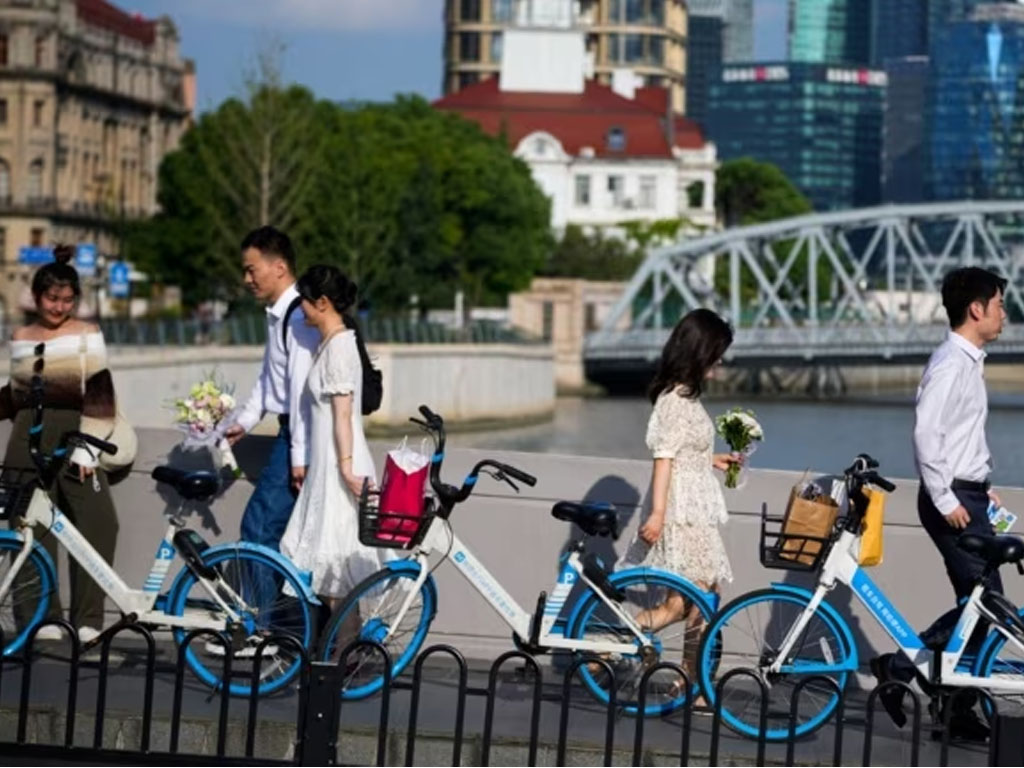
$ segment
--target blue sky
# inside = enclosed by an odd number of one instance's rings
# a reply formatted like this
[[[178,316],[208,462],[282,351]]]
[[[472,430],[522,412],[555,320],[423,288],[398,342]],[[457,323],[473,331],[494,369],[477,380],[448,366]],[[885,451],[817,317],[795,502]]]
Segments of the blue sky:
[[[390,100],[395,93],[418,93],[430,99],[440,94],[442,43],[442,0],[115,0],[124,9],[151,17],[167,14],[175,20],[181,33],[183,54],[197,61],[199,109],[207,109],[240,90],[246,68],[252,65],[253,53],[266,39],[276,39],[286,44],[284,63],[285,79],[307,85],[319,97],[334,100]],[[755,42],[757,58],[781,58],[785,52],[785,0],[755,0]]]

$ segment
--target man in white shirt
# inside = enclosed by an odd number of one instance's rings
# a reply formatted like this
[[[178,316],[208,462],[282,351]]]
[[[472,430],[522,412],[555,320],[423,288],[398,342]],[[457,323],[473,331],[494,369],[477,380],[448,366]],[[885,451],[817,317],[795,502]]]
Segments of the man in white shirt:
[[[932,354],[918,388],[914,436],[915,460],[921,480],[918,497],[919,520],[941,553],[957,602],[968,596],[985,568],[984,558],[958,548],[957,540],[965,531],[991,537],[993,533],[987,514],[990,499],[1000,501],[990,490],[989,477],[993,464],[984,433],[988,410],[984,374],[985,345],[999,338],[1006,316],[1002,302],[1007,280],[979,267],[967,267],[948,273],[942,284],[942,299],[952,328],[946,340]],[[953,717],[953,733],[971,739],[987,737],[987,728],[974,716],[970,697],[961,697]],[[872,662],[872,668],[881,681],[892,678],[908,681],[914,677],[914,669],[907,660],[887,654]],[[953,628],[959,607],[943,616],[921,634],[930,646]],[[893,690],[882,694],[883,703],[897,721],[904,719],[893,713],[902,695]],[[997,570],[987,578],[987,588],[1002,593],[1002,583]],[[985,628],[979,628],[967,650],[984,637]]]
[[[313,355],[319,340],[316,330],[306,325],[295,283],[295,256],[291,242],[286,234],[268,225],[250,232],[241,244],[244,282],[256,299],[267,306],[267,339],[261,372],[250,396],[226,434],[232,445],[268,414],[274,414],[279,424],[279,432],[244,513],[241,525],[241,539],[278,549],[308,465],[309,404],[303,394]]]

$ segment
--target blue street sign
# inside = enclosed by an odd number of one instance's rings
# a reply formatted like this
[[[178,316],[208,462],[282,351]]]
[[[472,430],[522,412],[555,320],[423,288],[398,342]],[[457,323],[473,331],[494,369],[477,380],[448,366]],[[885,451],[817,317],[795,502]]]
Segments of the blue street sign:
[[[79,273],[83,276],[91,276],[95,274],[97,263],[97,249],[95,244],[89,243],[79,243],[76,249],[75,265]]]
[[[130,270],[128,264],[122,261],[111,263],[109,271],[109,290],[111,297],[115,297],[119,298],[128,297],[130,293]]]
[[[18,259],[19,263],[32,265],[45,264],[53,261],[53,251],[51,247],[21,246],[19,249],[19,255]]]

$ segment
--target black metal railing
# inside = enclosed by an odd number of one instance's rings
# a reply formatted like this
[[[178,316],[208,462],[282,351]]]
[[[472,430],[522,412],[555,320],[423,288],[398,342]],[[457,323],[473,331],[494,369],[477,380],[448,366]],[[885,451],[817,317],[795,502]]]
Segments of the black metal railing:
[[[162,653],[152,632],[143,626],[125,625],[102,638],[97,664],[94,651],[87,654],[67,621],[51,621],[67,638],[42,650],[34,629],[22,654],[5,658],[0,669],[0,706],[18,707],[13,739],[0,737],[0,752],[11,760],[121,764],[203,764],[326,765],[357,763],[352,724],[358,720],[370,745],[365,762],[376,765],[450,764],[508,762],[494,749],[514,745],[526,765],[536,765],[542,752],[559,764],[594,764],[708,763],[872,765],[875,759],[887,765],[1023,764],[1024,749],[1008,738],[1019,731],[1019,722],[1000,715],[996,701],[985,691],[964,688],[945,696],[938,720],[926,726],[921,696],[905,683],[889,682],[866,693],[845,690],[827,676],[807,677],[794,686],[787,707],[769,706],[770,684],[755,670],[734,667],[717,679],[714,709],[694,708],[689,702],[680,711],[661,718],[625,717],[613,693],[604,704],[590,698],[579,683],[585,669],[602,672],[614,692],[615,669],[606,659],[558,657],[548,666],[521,650],[507,652],[485,667],[471,665],[458,648],[436,644],[422,651],[403,676],[390,680],[391,661],[384,647],[364,641],[351,644],[334,663],[313,662],[292,636],[266,637],[256,651],[250,672],[256,680],[268,647],[286,645],[301,658],[301,672],[293,692],[262,699],[255,693],[243,699],[233,698],[225,685],[210,693],[189,675],[186,652],[196,642],[223,644],[223,679],[248,672],[248,660],[232,658],[226,636],[207,630],[190,631],[176,650]],[[112,644],[127,634],[143,641],[132,668],[142,676],[141,701],[124,697],[111,706]],[[387,676],[380,696],[363,702],[342,701],[340,692],[351,657],[369,653]],[[972,746],[951,740],[953,703],[961,696],[974,696],[993,726],[988,745]],[[879,723],[889,719],[879,706],[881,693],[896,688],[903,690],[908,726],[898,733],[899,751],[879,743]],[[722,717],[722,702],[737,691],[750,697],[750,716],[760,723],[761,738],[753,742],[731,733]],[[56,680],[67,688],[45,691],[59,704],[64,726],[50,744],[32,723],[32,698]],[[810,685],[820,694],[839,699],[828,725],[809,736],[795,736]],[[288,754],[260,755],[260,727],[276,719],[277,724],[295,723]],[[683,667],[665,660],[648,668],[638,682],[636,708],[644,712],[655,676],[666,673],[691,688]],[[109,744],[107,726],[129,714],[142,716],[137,741],[128,749]],[[183,732],[196,724],[189,707],[205,707],[210,728],[201,750],[183,746]],[[522,734],[495,734],[498,708],[513,705],[527,709],[499,722],[520,724]],[[783,743],[769,743],[763,735],[769,730],[789,729]],[[19,669],[21,680],[15,696],[7,681]],[[440,698],[426,695],[426,685],[444,685]],[[38,666],[56,663],[68,674],[55,674]],[[422,732],[426,713],[435,723],[429,736]],[[95,719],[90,733],[79,725],[90,716]],[[244,711],[244,732],[238,733],[238,713]],[[438,711],[446,725],[437,730]],[[432,742],[427,756],[422,739]],[[585,726],[590,740],[579,737]],[[657,730],[657,745],[648,739]]]

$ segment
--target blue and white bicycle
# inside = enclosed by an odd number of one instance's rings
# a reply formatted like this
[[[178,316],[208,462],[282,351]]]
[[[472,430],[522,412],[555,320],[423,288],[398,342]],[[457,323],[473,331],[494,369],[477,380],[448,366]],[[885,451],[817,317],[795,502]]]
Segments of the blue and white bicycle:
[[[715,703],[714,680],[731,669],[742,667],[753,670],[769,691],[767,740],[778,741],[788,738],[791,698],[797,685],[804,681],[795,730],[797,737],[812,732],[829,720],[840,700],[835,688],[811,678],[830,678],[841,692],[849,676],[857,671],[859,662],[853,634],[847,622],[824,598],[839,584],[847,585],[935,691],[967,687],[985,688],[993,697],[1024,697],[1024,623],[1018,610],[1001,595],[986,590],[983,577],[1006,562],[1019,564],[1024,557],[1024,543],[1018,537],[962,535],[957,544],[987,560],[986,571],[965,602],[947,646],[939,653],[932,652],[859,563],[859,547],[868,501],[862,490],[869,484],[890,492],[896,487],[876,473],[877,463],[864,454],[844,473],[849,509],[828,537],[788,536],[781,530],[782,519],[762,514],[761,559],[766,567],[819,572],[815,590],[775,582],[770,588],[744,594],[723,607],[712,620],[701,646],[701,684],[710,702]],[[760,735],[760,691],[742,683],[742,677],[727,684],[720,704],[723,721],[736,731],[754,738]],[[968,640],[982,618],[990,623],[991,628],[977,656],[964,655]]]
[[[580,665],[580,674],[590,693],[606,703],[613,687],[616,703],[632,715],[639,711],[639,686],[646,671],[661,661],[695,669],[700,635],[716,606],[717,595],[704,592],[674,574],[644,567],[611,572],[594,555],[584,555],[587,536],[618,536],[618,521],[614,507],[561,502],[554,504],[553,517],[576,524],[584,535],[570,544],[562,558],[558,581],[551,594],[541,593],[532,614],[523,609],[453,532],[450,517],[455,506],[469,497],[483,472],[518,489],[513,480],[533,486],[537,480],[525,472],[488,458],[476,464],[459,489],[440,480],[445,446],[444,420],[421,405],[422,420],[412,419],[434,437],[435,449],[429,478],[438,503],[420,519],[388,514],[371,505],[365,492],[360,511],[360,538],[367,546],[407,549],[409,556],[392,562],[360,583],[334,612],[322,637],[317,658],[334,661],[350,643],[361,639],[382,644],[389,652],[395,678],[411,663],[423,643],[438,608],[438,589],[428,559],[433,552],[450,562],[512,630],[515,645],[534,654],[560,649],[576,652],[588,660]],[[347,658],[343,699],[361,699],[382,690],[385,670],[379,652],[356,646]],[[678,673],[655,671],[650,678],[643,715],[659,715],[681,707],[691,694]],[[566,602],[578,581],[585,587],[568,608]]]
[[[67,432],[49,454],[42,450],[41,380],[35,383],[35,422],[30,431],[29,450],[35,466],[32,470],[5,468],[0,485],[0,518],[11,521],[12,529],[0,531],[0,621],[4,657],[19,652],[34,629],[47,617],[51,596],[57,588],[57,570],[49,554],[34,537],[37,529],[47,532],[86,570],[122,613],[122,619],[81,648],[87,650],[124,625],[135,623],[170,628],[180,644],[192,629],[226,634],[233,657],[250,661],[233,665],[230,693],[248,696],[255,684],[259,694],[273,693],[289,683],[301,669],[301,653],[289,642],[274,642],[272,638],[288,634],[306,649],[312,644],[312,612],[319,602],[304,574],[278,552],[245,541],[210,547],[176,515],[171,515],[166,532],[158,545],[152,568],[142,588],[133,590],[97,552],[56,505],[52,492],[57,478],[67,467],[69,447],[81,446],[116,455],[115,445],[79,432]],[[185,472],[169,467],[157,467],[152,477],[176,488],[185,503],[210,499],[218,492],[218,478],[210,472]],[[190,668],[204,683],[216,688],[222,687],[225,649],[221,642],[191,641],[185,655]],[[186,562],[164,594],[161,590],[176,554]]]

